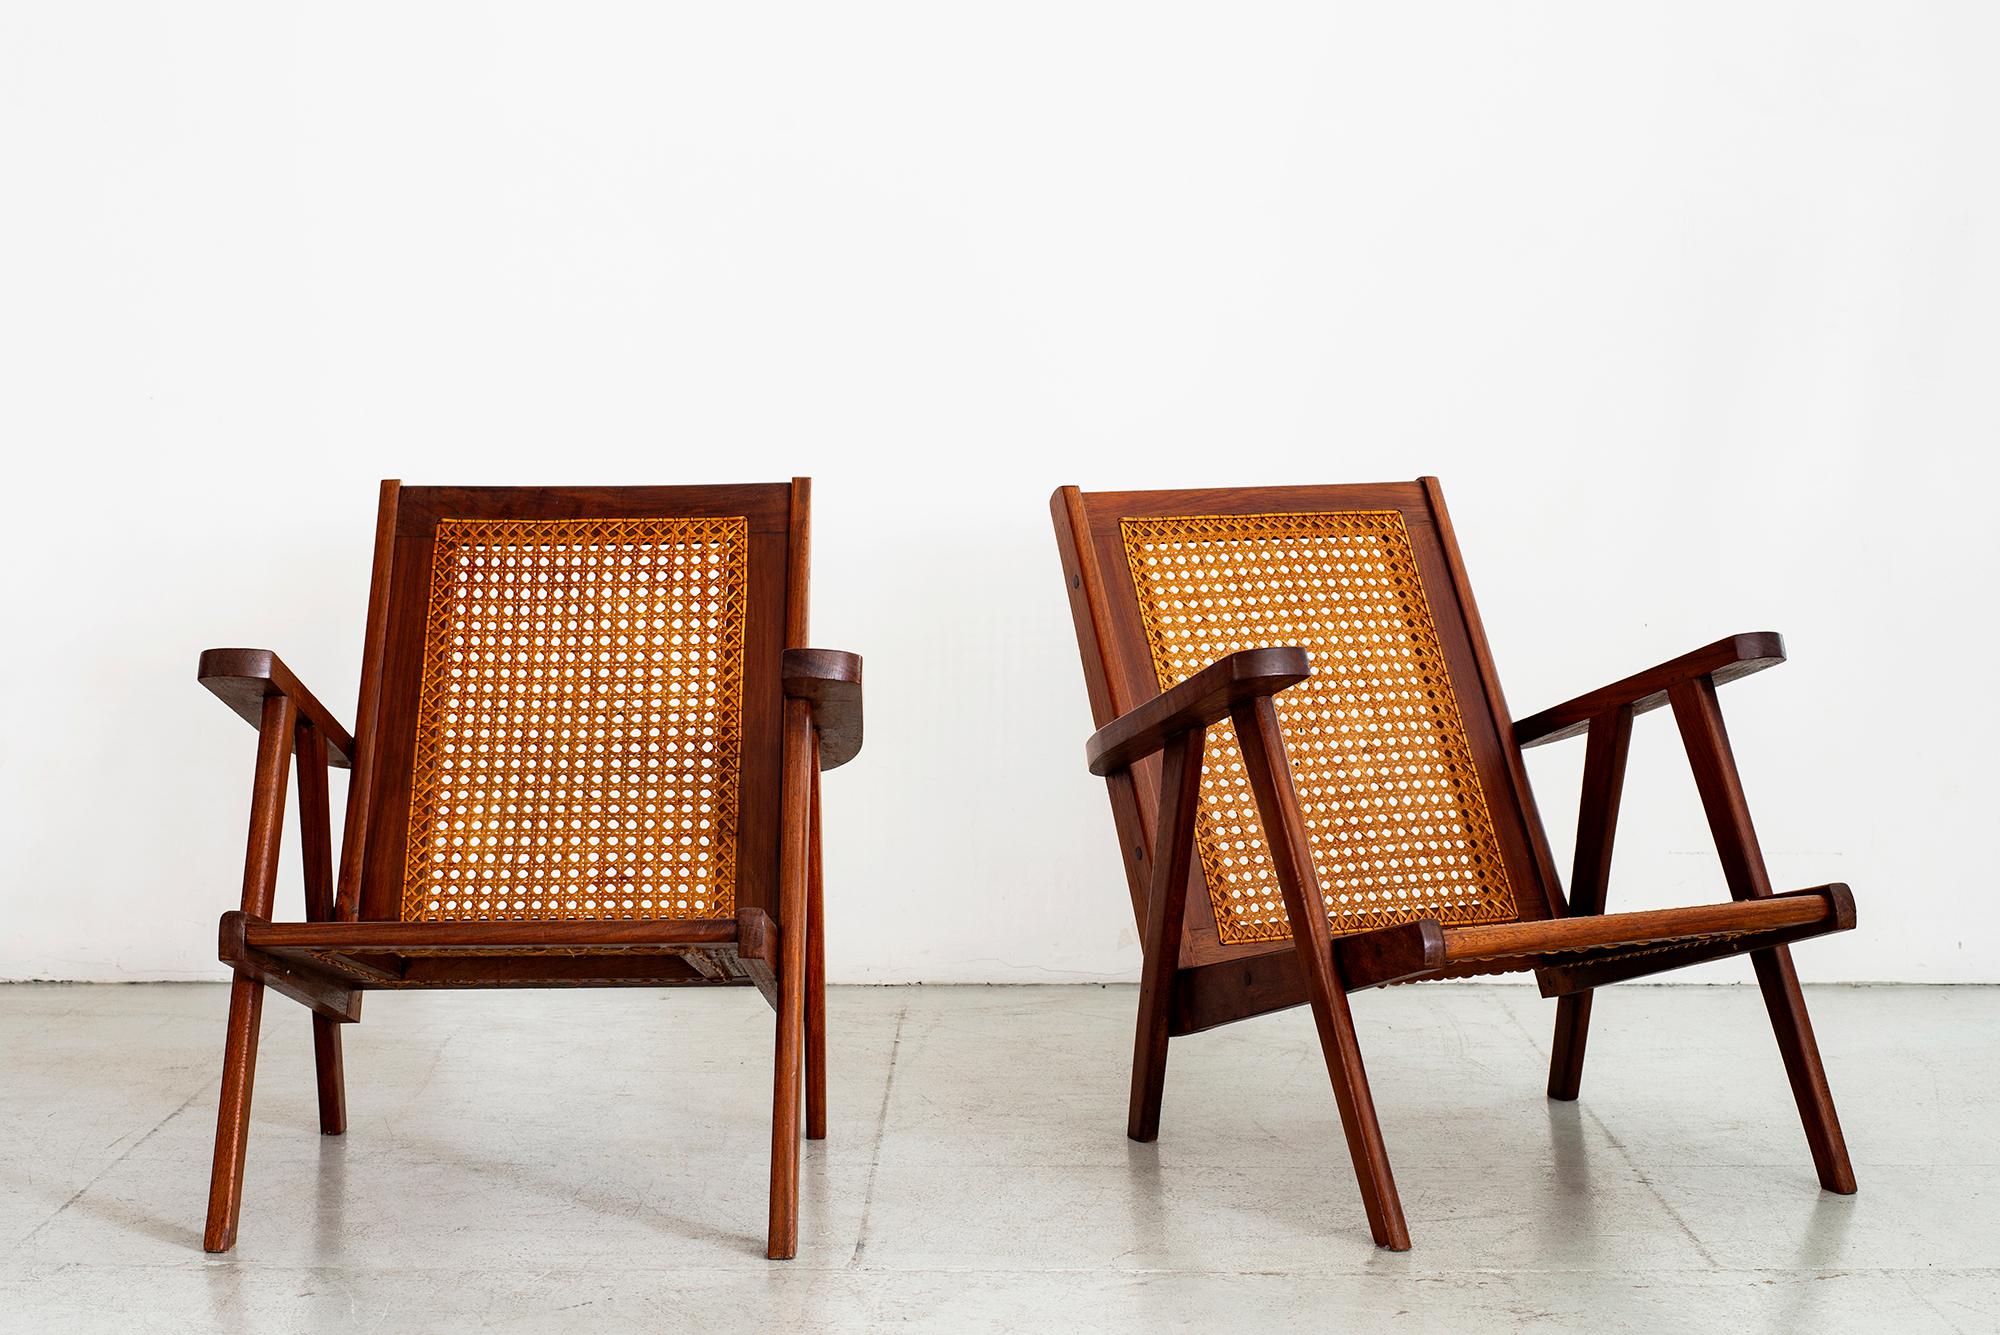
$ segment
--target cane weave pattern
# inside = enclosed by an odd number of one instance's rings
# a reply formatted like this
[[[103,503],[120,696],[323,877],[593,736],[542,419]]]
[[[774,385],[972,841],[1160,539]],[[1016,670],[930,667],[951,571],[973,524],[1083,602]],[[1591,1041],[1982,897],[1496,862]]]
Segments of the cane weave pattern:
[[[1427,917],[1450,925],[1517,918],[1512,889],[1460,716],[1410,538],[1399,511],[1166,517],[1123,520],[1123,543],[1159,685],[1164,691],[1231,652],[1290,644],[1306,649],[1313,675],[1274,697],[1318,877],[1336,936]],[[1285,939],[1291,930],[1232,724],[1209,728],[1196,824],[1198,849],[1223,944]]]
[[[651,518],[606,520],[441,520],[437,528],[417,722],[401,916],[405,920],[700,919],[733,915],[749,526],[743,518]]]

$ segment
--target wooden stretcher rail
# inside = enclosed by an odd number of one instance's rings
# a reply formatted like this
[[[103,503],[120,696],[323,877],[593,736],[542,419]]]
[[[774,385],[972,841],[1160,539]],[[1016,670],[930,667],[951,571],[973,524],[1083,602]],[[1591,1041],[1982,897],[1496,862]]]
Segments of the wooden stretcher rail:
[[[770,999],[776,992],[777,929],[763,910],[746,907],[735,919],[553,922],[476,922],[452,923],[344,922],[271,923],[236,910],[222,915],[219,956],[329,1020],[348,1024],[358,1019],[361,992],[418,988],[733,985],[754,984]]]
[[[1544,996],[1557,996],[1712,959],[1731,957],[1853,927],[1853,899],[1845,885],[1834,884],[1757,899],[1673,909],[1452,929],[1427,919],[1333,939],[1332,947],[1346,991],[1474,972],[1485,959],[1521,959],[1536,970]],[[1230,1022],[1303,1004],[1306,998],[1295,951],[1288,947],[1223,963],[1180,968],[1174,984],[1170,1030],[1175,1035],[1199,1032]]]
[[[1621,946],[1656,944],[1685,937],[1775,929],[1821,921],[1833,915],[1826,886],[1754,900],[1651,911],[1638,911],[1540,921],[1447,928],[1444,933],[1446,963],[1583,951]]]
[[[262,949],[289,947],[362,952],[419,949],[427,953],[489,951],[506,948],[529,949],[701,946],[732,945],[749,940],[759,951],[770,930],[767,915],[760,909],[748,908],[729,919],[412,922],[265,922],[247,918],[244,935],[248,945]]]

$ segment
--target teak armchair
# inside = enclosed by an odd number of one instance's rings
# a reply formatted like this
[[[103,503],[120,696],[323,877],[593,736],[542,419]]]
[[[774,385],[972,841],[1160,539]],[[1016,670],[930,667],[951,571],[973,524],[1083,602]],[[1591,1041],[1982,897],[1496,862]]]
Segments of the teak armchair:
[[[268,986],[312,1011],[321,1132],[338,1136],[346,1126],[340,1025],[359,1020],[362,993],[376,989],[755,985],[777,1011],[768,1256],[795,1255],[802,1053],[807,1137],[825,1136],[826,1086],[819,771],[851,760],[862,742],[861,660],[852,654],[807,648],[809,480],[789,484],[634,488],[419,488],[382,484],[356,730],[351,735],[270,651],[216,648],[201,655],[199,680],[260,732],[240,910],[222,916],[220,958],[234,968],[205,1249],[226,1252],[236,1239],[262,1000]],[[272,920],[288,771],[297,762],[305,921]],[[330,829],[328,766],[352,767],[337,878]]]
[[[1086,748],[1090,771],[1106,779],[1144,952],[1127,1133],[1140,1142],[1157,1138],[1169,1039],[1293,1005],[1310,1004],[1375,1243],[1399,1251],[1410,1244],[1345,994],[1390,983],[1533,970],[1544,996],[1559,998],[1548,1095],[1577,1098],[1593,988],[1727,956],[1750,954],[1823,1188],[1849,1194],[1856,1186],[1788,948],[1790,942],[1854,926],[1853,900],[1843,884],[1773,894],[1717,703],[1717,686],[1784,660],[1776,634],[1736,635],[1522,720],[1508,713],[1436,480],[1409,484],[1093,494],[1061,487],[1051,505],[1097,731]],[[1606,913],[1605,887],[1633,718],[1665,704],[1678,722],[1733,902],[1646,912]],[[1574,869],[1565,899],[1527,780],[1520,749],[1588,733]]]

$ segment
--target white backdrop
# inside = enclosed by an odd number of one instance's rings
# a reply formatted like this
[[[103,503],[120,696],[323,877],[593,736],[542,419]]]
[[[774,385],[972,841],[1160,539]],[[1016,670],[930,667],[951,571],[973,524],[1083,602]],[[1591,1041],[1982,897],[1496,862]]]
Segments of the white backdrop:
[[[2000,955],[1970,928],[1991,899],[1996,438],[1998,13],[1981,3],[994,5],[141,4],[134,1],[0,10],[0,435],[9,456],[0,742],[0,978],[214,978],[214,916],[236,902],[254,736],[192,681],[204,645],[272,646],[351,720],[376,481],[647,483],[816,477],[815,641],[867,655],[868,750],[827,782],[831,970],[839,981],[1128,979],[1138,958],[1104,797],[1080,761],[1090,722],[1045,505],[1050,489],[1443,477],[1512,703],[1521,714],[1737,629],[1784,630],[1795,661],[1724,693],[1754,808],[1780,885],[1852,882],[1862,928],[1798,952],[1808,979],[2000,980]],[[1721,883],[1669,720],[1640,721],[1612,895],[1617,908],[1719,898]],[[1581,744],[1530,754],[1564,862]]]

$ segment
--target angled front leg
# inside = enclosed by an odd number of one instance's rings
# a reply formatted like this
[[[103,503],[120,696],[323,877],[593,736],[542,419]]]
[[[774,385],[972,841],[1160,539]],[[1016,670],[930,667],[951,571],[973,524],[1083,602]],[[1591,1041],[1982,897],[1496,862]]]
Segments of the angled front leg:
[[[1285,902],[1307,994],[1314,1016],[1375,1244],[1393,1251],[1407,1251],[1411,1244],[1363,1065],[1344,984],[1334,957],[1325,907],[1311,859],[1275,708],[1267,695],[1232,707],[1231,715]]]
[[[1595,915],[1604,911],[1614,839],[1632,728],[1633,709],[1623,704],[1590,721],[1569,899],[1570,915]],[[1570,1102],[1578,1097],[1593,995],[1587,990],[1559,998],[1547,1092],[1550,1098]]]
[[[1152,875],[1147,904],[1142,971],[1128,1117],[1128,1135],[1133,1141],[1152,1142],[1158,1137],[1168,1047],[1172,994],[1178,968],[1205,737],[1203,728],[1193,728],[1170,741],[1165,749],[1159,812],[1153,851]]]
[[[304,869],[306,917],[310,922],[333,921],[334,901],[333,857],[329,823],[327,745],[323,734],[308,721],[301,721],[296,730],[301,851]],[[347,1129],[341,1027],[329,1017],[311,1013],[320,1128],[323,1135],[339,1136]]]
[[[264,984],[239,970],[232,983],[204,1247],[210,1253],[226,1252],[234,1244],[240,1213],[250,1111]],[[269,918],[275,890],[289,766],[299,714],[289,695],[264,697],[242,892],[242,911],[260,918]]]
[[[806,994],[805,1003],[806,1137],[813,1140],[824,1139],[827,1133],[826,973],[824,951],[824,905],[818,736],[815,732],[810,798],[809,873],[807,892]]]
[[[789,728],[794,700],[805,707],[810,751],[810,781],[803,798],[807,821],[803,931],[805,939],[804,973],[805,1125],[808,1139],[823,1139],[826,1134],[827,1098],[824,931],[824,896],[821,843],[820,770],[849,762],[860,749],[863,731],[862,659],[843,651],[796,647],[785,650],[781,666]],[[803,617],[789,631],[796,637],[804,637]],[[794,525],[804,523],[795,502]],[[783,819],[793,820],[792,808],[786,806]],[[793,577],[804,579],[802,564]]]
[[[1732,896],[1738,900],[1767,898],[1773,892],[1725,729],[1712,678],[1676,683],[1670,690],[1670,702],[1684,740],[1696,782]],[[1853,1194],[1857,1186],[1789,949],[1783,945],[1752,952],[1752,961],[1823,1188],[1841,1194]]]
[[[801,1051],[804,1031],[809,841],[810,779],[813,769],[811,706],[803,699],[789,698],[784,705],[779,882],[778,964],[769,1222],[767,1257],[786,1260],[796,1255],[801,1114]]]

